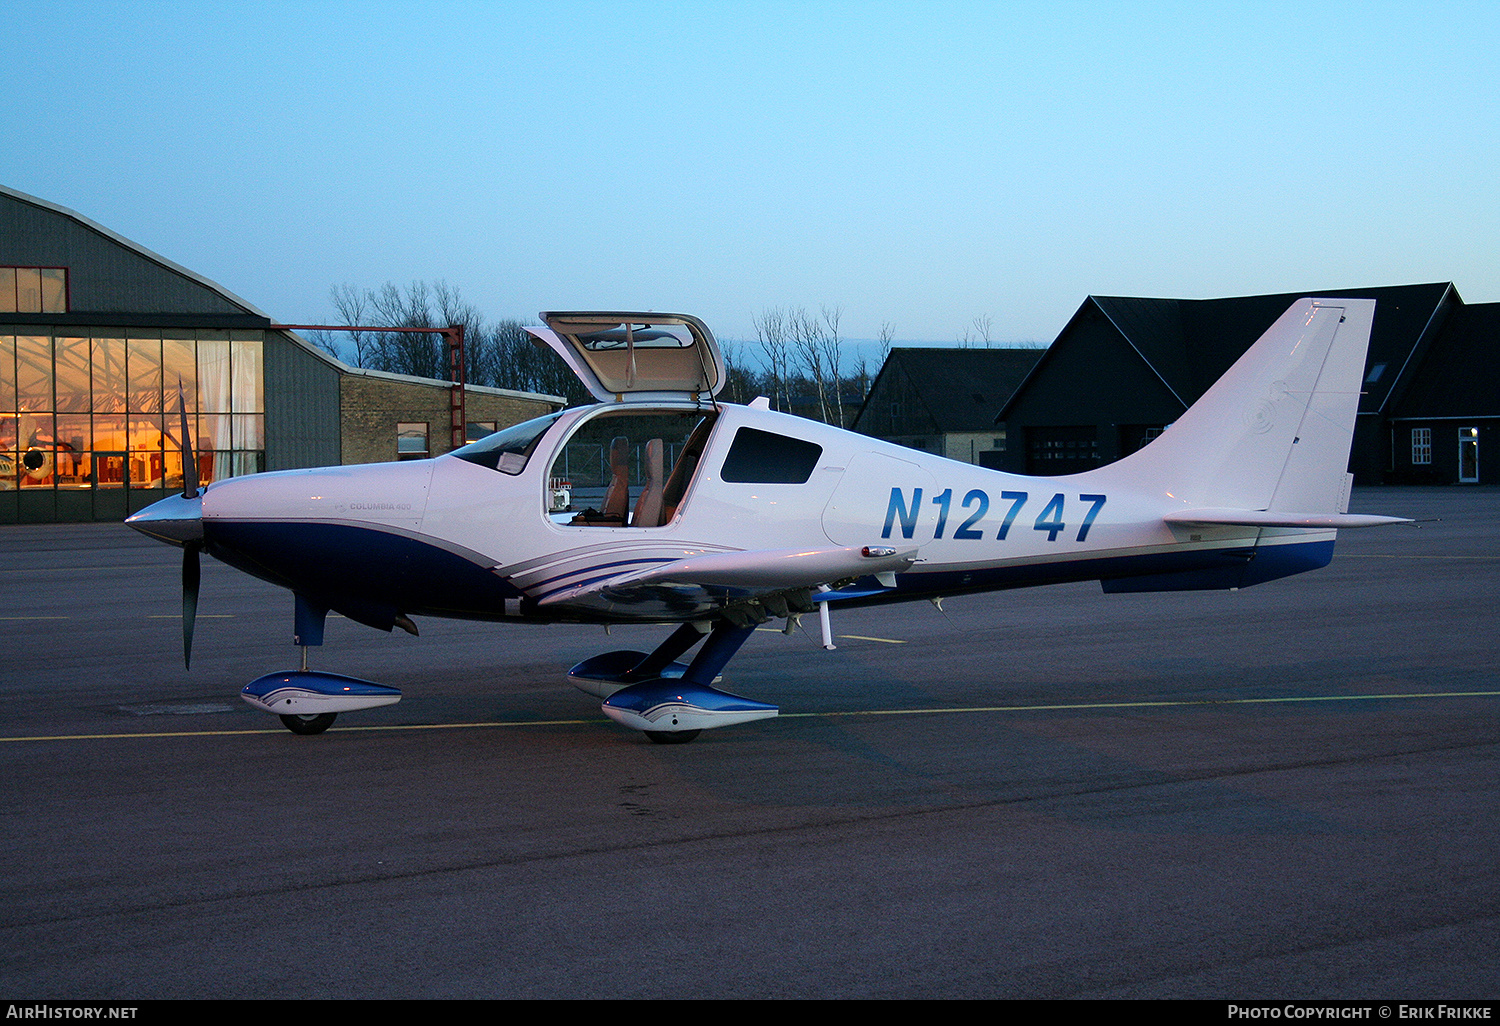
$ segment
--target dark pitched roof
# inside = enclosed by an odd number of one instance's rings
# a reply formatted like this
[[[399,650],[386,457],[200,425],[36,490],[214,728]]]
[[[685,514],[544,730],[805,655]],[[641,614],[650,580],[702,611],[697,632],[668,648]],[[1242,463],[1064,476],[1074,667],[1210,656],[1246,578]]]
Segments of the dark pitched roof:
[[[1398,418],[1419,418],[1464,416],[1500,417],[1500,379],[1493,371],[1500,362],[1500,302],[1459,307],[1450,314],[1433,345],[1412,375],[1412,381],[1396,405],[1393,415]]]
[[[1374,298],[1377,304],[1367,364],[1373,379],[1366,382],[1361,411],[1381,411],[1410,379],[1409,370],[1441,323],[1447,296],[1462,304],[1450,282],[1360,289],[1312,290],[1270,295],[1201,300],[1090,296],[1078,313],[1093,305],[1107,318],[1186,408],[1205,392],[1296,299],[1310,296],[1332,298]],[[1066,327],[1058,341],[1070,333]]]
[[[897,348],[892,350],[869,395],[873,398],[888,373],[902,373],[923,404],[940,433],[991,431],[996,412],[1001,408],[1045,351],[1034,348],[1019,349]]]

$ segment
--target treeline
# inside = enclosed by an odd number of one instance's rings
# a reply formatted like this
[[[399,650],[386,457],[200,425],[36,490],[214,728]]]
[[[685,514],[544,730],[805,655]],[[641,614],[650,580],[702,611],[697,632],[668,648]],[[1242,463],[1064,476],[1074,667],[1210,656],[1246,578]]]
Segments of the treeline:
[[[535,345],[519,319],[491,321],[444,282],[429,283],[418,281],[402,288],[390,282],[378,290],[361,289],[349,284],[333,287],[329,295],[340,324],[435,328],[459,324],[464,326],[465,378],[469,384],[564,396],[570,405],[594,401],[570,369],[551,351]],[[442,380],[451,379],[442,335],[375,331],[321,332],[308,332],[309,339],[352,366]]]
[[[801,308],[770,308],[753,320],[756,336],[752,341],[719,340],[726,364],[727,380],[719,398],[745,404],[762,395],[769,398],[773,408],[843,427],[850,426],[891,346],[891,326],[883,326],[878,364],[848,345],[840,330],[841,308],[823,307],[816,316]],[[535,344],[518,319],[490,321],[446,282],[416,282],[403,288],[389,282],[377,291],[346,285],[332,287],[329,297],[342,325],[437,328],[461,323],[465,328],[466,380],[471,384],[565,396],[571,405],[594,401],[569,368],[553,352]],[[443,380],[450,378],[442,335],[376,331],[308,332],[309,339],[344,361],[358,367]]]

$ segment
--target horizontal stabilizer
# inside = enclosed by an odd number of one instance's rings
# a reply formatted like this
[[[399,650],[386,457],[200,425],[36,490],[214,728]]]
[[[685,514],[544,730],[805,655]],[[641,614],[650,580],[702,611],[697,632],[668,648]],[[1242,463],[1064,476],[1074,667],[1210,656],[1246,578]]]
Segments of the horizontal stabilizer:
[[[1299,513],[1280,511],[1211,508],[1186,510],[1166,514],[1163,518],[1166,523],[1187,526],[1239,526],[1263,528],[1359,528],[1413,522],[1407,518],[1361,514],[1337,513]]]

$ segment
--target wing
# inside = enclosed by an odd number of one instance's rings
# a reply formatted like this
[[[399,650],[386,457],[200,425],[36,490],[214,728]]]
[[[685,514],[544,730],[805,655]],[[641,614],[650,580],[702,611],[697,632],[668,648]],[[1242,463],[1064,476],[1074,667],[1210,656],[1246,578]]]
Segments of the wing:
[[[645,618],[655,610],[678,617],[688,614],[703,614],[732,604],[772,598],[872,575],[887,587],[895,587],[894,574],[910,568],[916,560],[916,547],[900,549],[868,546],[807,549],[744,550],[698,554],[649,567],[626,570],[616,575],[555,591],[537,600],[541,607],[570,607],[595,613],[607,612]]]
[[[1299,513],[1216,508],[1212,509],[1193,509],[1168,513],[1162,518],[1166,523],[1182,525],[1306,528],[1358,528],[1412,522],[1405,518],[1363,514],[1333,513]]]

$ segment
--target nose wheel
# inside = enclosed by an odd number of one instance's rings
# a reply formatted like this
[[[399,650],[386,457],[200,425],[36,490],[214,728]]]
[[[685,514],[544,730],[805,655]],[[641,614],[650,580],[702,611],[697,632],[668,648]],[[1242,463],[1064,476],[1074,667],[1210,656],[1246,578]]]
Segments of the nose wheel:
[[[702,731],[698,729],[678,731],[644,731],[647,738],[654,743],[663,745],[684,744],[694,740]]]
[[[280,715],[280,720],[289,730],[295,734],[307,736],[320,734],[328,729],[336,719],[336,713],[325,713],[313,715]]]

